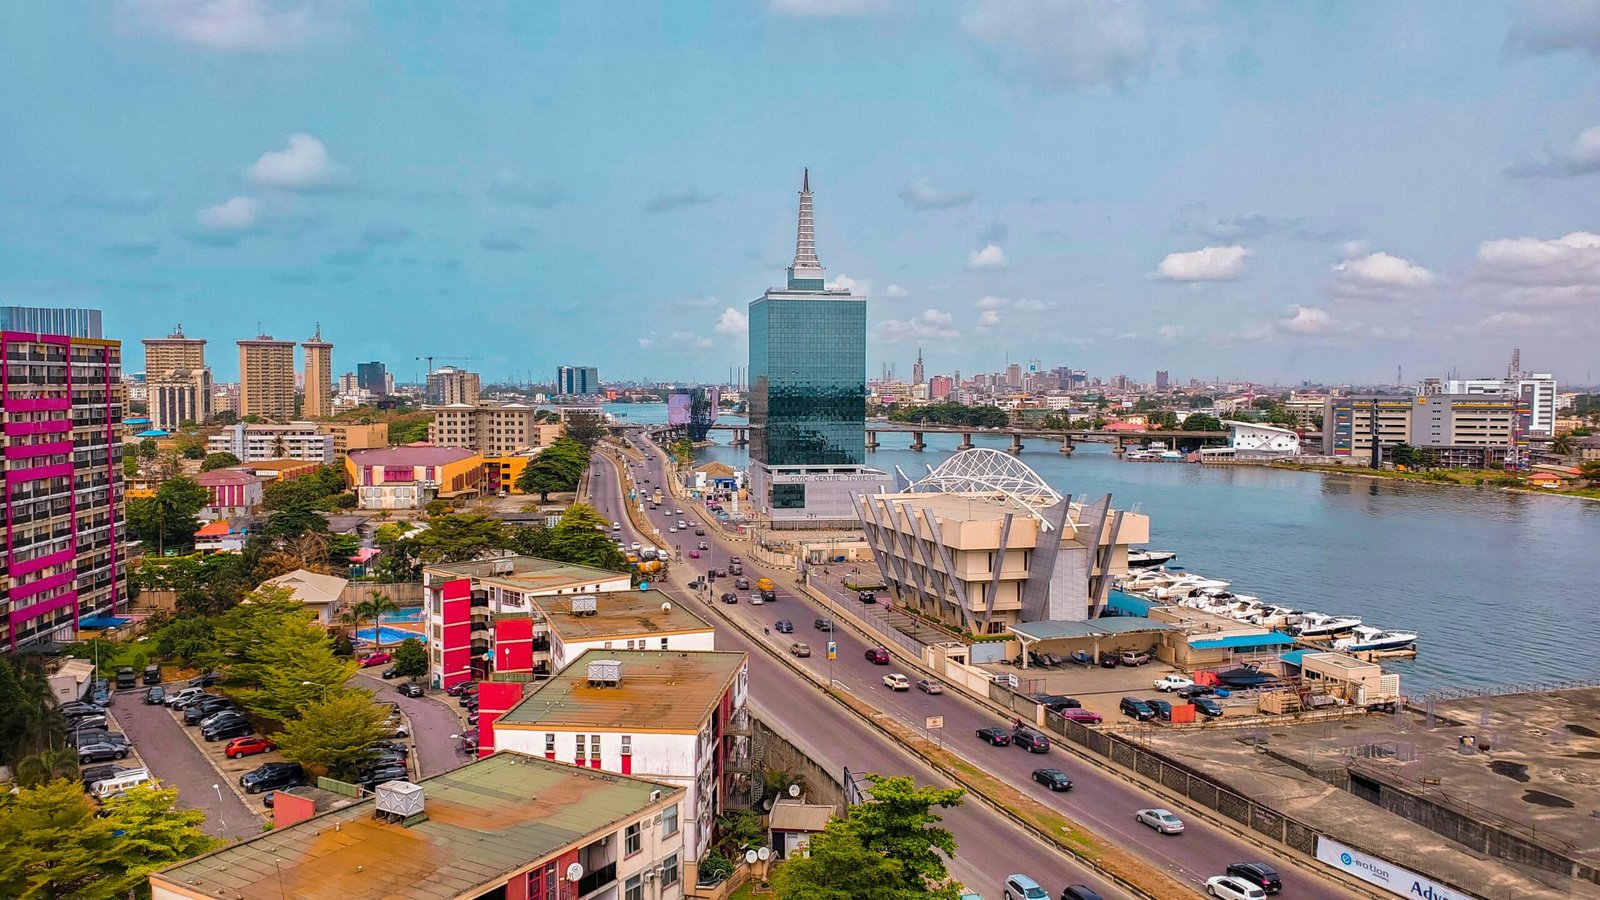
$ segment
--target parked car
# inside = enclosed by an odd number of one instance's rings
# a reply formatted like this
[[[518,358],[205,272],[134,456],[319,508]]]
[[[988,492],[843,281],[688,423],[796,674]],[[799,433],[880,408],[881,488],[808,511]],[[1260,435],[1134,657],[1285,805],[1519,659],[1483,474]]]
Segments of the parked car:
[[[107,724],[107,717],[103,714],[94,714],[74,717],[69,721],[69,727],[76,729],[104,728]]]
[[[104,801],[141,785],[153,785],[155,780],[145,768],[133,768],[108,778],[99,780],[94,784],[92,792],[97,799]]]
[[[1026,726],[1020,726],[1014,729],[1012,736],[1012,744],[1025,749],[1033,753],[1047,753],[1050,748],[1050,742],[1047,736],[1033,728]]]
[[[1204,697],[1197,697],[1190,701],[1195,708],[1197,712],[1210,718],[1219,718],[1223,716],[1224,712],[1222,707],[1212,699]]]
[[[1192,684],[1188,686],[1178,689],[1177,694],[1180,698],[1187,699],[1191,699],[1199,697],[1209,697],[1218,694],[1218,690],[1214,687],[1205,685]]]
[[[148,688],[143,702],[147,705],[160,705],[164,704],[166,695],[165,690],[162,686],[159,685]]]
[[[932,695],[941,694],[944,692],[944,687],[941,682],[931,679],[921,679],[916,684],[917,688],[924,693]]]
[[[252,794],[306,784],[306,777],[303,769],[299,764],[284,762],[268,762],[251,771],[240,776],[239,784],[248,793]]]
[[[1064,719],[1086,725],[1100,725],[1104,718],[1098,713],[1079,708],[1064,709],[1059,713]]]
[[[976,730],[978,737],[993,746],[1005,746],[1010,744],[1010,732],[1002,726],[991,726]]]
[[[784,634],[792,634],[794,629],[792,622],[786,619],[779,619],[774,624],[773,629],[779,633]]]
[[[1114,653],[1107,652],[1101,654],[1098,663],[1102,668],[1116,668],[1118,665],[1118,656]]]
[[[1264,900],[1266,895],[1264,890],[1239,878],[1227,875],[1210,877],[1205,884],[1208,895],[1226,900]]]
[[[164,704],[170,708],[179,708],[181,704],[186,703],[205,694],[203,688],[198,686],[189,686],[174,692],[168,692],[163,700]]]
[[[126,768],[112,764],[101,764],[79,769],[78,778],[84,785],[86,789],[92,789],[95,782],[113,776],[119,772],[128,770]]]
[[[159,685],[161,682],[161,673],[159,665],[153,664],[146,666],[143,673],[143,683],[147,686]]]
[[[388,652],[375,652],[361,658],[359,664],[361,668],[368,668],[390,663],[392,660],[392,654]]]
[[[1086,885],[1070,885],[1063,889],[1060,900],[1104,900],[1100,894]]]
[[[246,718],[228,718],[201,728],[201,736],[208,742],[240,737],[253,734],[254,728]]]
[[[380,677],[384,680],[390,680],[397,676],[397,667],[391,666],[380,672]]]
[[[893,691],[907,691],[910,687],[910,683],[905,675],[898,673],[891,673],[883,676],[882,683]]]
[[[864,591],[858,591],[858,601],[865,604],[876,604],[876,595],[874,591]]]
[[[1166,700],[1156,699],[1149,699],[1144,702],[1155,712],[1156,718],[1162,721],[1171,721],[1172,715],[1172,704]]]
[[[132,667],[120,667],[116,673],[116,688],[121,689],[133,688],[137,686],[137,677],[135,671]]]
[[[128,747],[130,742],[126,735],[120,732],[112,732],[104,728],[88,728],[69,732],[66,737],[67,742],[74,746],[82,746],[95,743],[109,743],[122,747]]]
[[[86,763],[101,762],[112,759],[126,759],[130,752],[127,746],[102,741],[97,742],[80,744],[77,749],[80,766]]]
[[[1061,712],[1067,709],[1081,708],[1081,702],[1074,698],[1062,695],[1042,694],[1033,694],[1031,698],[1053,712]]]
[[[397,691],[403,696],[410,698],[419,698],[423,696],[425,692],[423,686],[411,681],[398,686]]]
[[[1052,768],[1043,768],[1032,771],[1032,780],[1045,786],[1050,790],[1057,792],[1070,790],[1073,786],[1070,778],[1060,770]]]
[[[112,704],[113,700],[113,695],[109,689],[105,687],[96,687],[92,693],[91,698],[91,704],[102,709]]]
[[[1030,877],[1022,874],[1014,874],[1007,877],[1003,889],[1003,900],[1049,900],[1049,894]]]
[[[263,737],[255,736],[234,738],[224,747],[224,754],[227,758],[236,759],[246,756],[275,751],[278,745]]]
[[[193,703],[185,708],[183,714],[183,720],[185,724],[191,726],[205,724],[205,720],[219,712],[235,709],[233,702],[225,698],[215,697]]]
[[[362,776],[355,784],[367,790],[372,790],[378,785],[393,781],[406,781],[409,777],[409,773],[404,767],[391,767],[373,771]]]
[[[834,622],[829,618],[818,617],[814,621],[814,629],[825,632],[832,632],[834,629]]]
[[[876,665],[888,665],[891,660],[889,652],[885,647],[874,647],[866,650],[865,655],[866,660]]]
[[[1144,651],[1123,651],[1118,657],[1118,664],[1125,666],[1138,666],[1146,664],[1150,661],[1150,657],[1148,653]]]
[[[227,721],[240,720],[246,718],[242,711],[231,707],[215,711],[197,722],[200,728],[205,729]]]
[[[1278,871],[1268,864],[1260,862],[1240,862],[1228,865],[1225,874],[1242,880],[1259,887],[1267,894],[1277,894],[1283,889]]]
[[[1178,834],[1184,830],[1184,824],[1181,820],[1168,810],[1159,808],[1143,809],[1136,812],[1136,821],[1146,825],[1164,834]]]
[[[193,678],[189,682],[189,686],[203,688],[212,686],[222,682],[222,677],[221,673],[216,671],[209,671]]]
[[[411,749],[409,745],[394,741],[379,741],[372,746],[374,750],[385,753],[395,754],[403,757],[409,755]]]
[[[1167,692],[1176,691],[1193,685],[1192,679],[1173,673],[1154,680],[1153,687],[1156,691]]]
[[[1148,721],[1154,719],[1156,713],[1144,700],[1134,697],[1123,697],[1120,702],[1119,709],[1123,715],[1134,718],[1139,721]]]
[[[69,719],[86,715],[98,715],[103,713],[102,709],[91,704],[80,701],[70,701],[57,707],[57,711],[63,716]]]
[[[464,681],[451,686],[445,691],[448,696],[455,697],[459,697],[465,693],[477,692],[477,683],[472,681]]]

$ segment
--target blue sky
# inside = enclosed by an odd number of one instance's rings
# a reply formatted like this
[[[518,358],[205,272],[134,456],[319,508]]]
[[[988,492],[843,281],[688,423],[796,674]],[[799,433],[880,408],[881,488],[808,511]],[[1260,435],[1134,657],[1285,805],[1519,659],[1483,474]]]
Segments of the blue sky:
[[[1600,3],[1246,3],[1049,0],[773,0],[767,2],[378,4],[265,0],[126,0],[96,4],[0,4],[0,303],[98,306],[139,369],[138,339],[182,327],[206,339],[218,378],[236,377],[235,340],[258,333],[304,340],[319,323],[340,371],[380,358],[405,381],[424,368],[415,356],[464,357],[489,377],[551,378],[558,363],[598,365],[603,377],[717,378],[744,361],[743,309],[790,261],[800,168],[813,170],[820,255],[831,277],[870,296],[869,359],[907,374],[919,344],[932,372],[997,370],[1009,357],[1114,374],[1343,381],[1501,370],[1515,345],[1527,366],[1585,381],[1600,358]]]

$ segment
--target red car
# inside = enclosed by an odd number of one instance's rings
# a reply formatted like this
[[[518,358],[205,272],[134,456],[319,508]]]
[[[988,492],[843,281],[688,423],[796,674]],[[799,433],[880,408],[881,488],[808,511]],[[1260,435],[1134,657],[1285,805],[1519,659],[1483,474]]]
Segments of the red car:
[[[230,759],[237,759],[245,756],[274,751],[278,749],[276,744],[264,738],[257,736],[246,736],[233,739],[224,748],[225,756]]]
[[[1080,708],[1067,708],[1058,713],[1065,719],[1087,725],[1096,725],[1101,724],[1103,718],[1100,714]]]
[[[385,652],[375,652],[360,659],[360,667],[364,668],[387,664],[392,661],[392,654]]]
[[[692,550],[689,554],[690,557],[696,559],[700,558],[700,554],[698,550]]]
[[[865,653],[865,658],[870,662],[877,665],[888,665],[891,660],[889,652],[886,648],[881,647],[869,648]]]

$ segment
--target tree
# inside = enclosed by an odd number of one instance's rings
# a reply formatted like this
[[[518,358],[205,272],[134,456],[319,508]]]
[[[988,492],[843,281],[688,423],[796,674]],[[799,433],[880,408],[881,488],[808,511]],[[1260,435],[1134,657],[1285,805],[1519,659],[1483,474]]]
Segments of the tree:
[[[1593,460],[1582,464],[1580,468],[1580,475],[1586,482],[1592,486],[1600,486],[1600,460]]]
[[[157,456],[158,450],[158,445],[154,438],[142,438],[137,445],[137,456],[142,459],[153,460]]]
[[[136,478],[139,474],[139,459],[136,453],[132,453],[124,451],[122,455],[122,466],[123,474],[125,479],[131,479]]]
[[[586,452],[594,447],[610,431],[605,423],[603,414],[590,412],[573,412],[566,415],[565,431],[567,437],[582,445]]]
[[[428,659],[426,651],[420,640],[414,637],[408,637],[397,646],[393,656],[393,666],[398,677],[413,679],[426,675],[428,669]]]
[[[21,760],[15,765],[14,772],[17,784],[22,787],[34,787],[48,783],[58,778],[77,779],[79,771],[79,761],[76,749],[69,747],[45,749],[39,753]]]
[[[183,459],[202,459],[206,457],[206,439],[197,433],[190,432],[177,435],[174,440],[176,450]]]
[[[188,476],[177,476],[164,481],[157,490],[154,497],[133,499],[128,502],[126,516],[130,534],[142,541],[157,543],[158,553],[164,553],[166,544],[192,544],[194,532],[199,528],[197,512],[210,502],[210,491]]]
[[[257,590],[217,620],[214,630],[216,661],[223,669],[235,698],[254,715],[280,723],[292,722],[309,703],[341,695],[347,690],[344,686],[357,669],[356,661],[335,656],[331,636],[315,622],[314,615],[292,599],[292,590],[276,586]]]
[[[556,526],[552,529],[547,549],[548,558],[561,561],[625,572],[628,566],[626,558],[610,537],[608,524],[592,507],[585,504],[575,504],[564,513]]]
[[[328,530],[327,519],[310,506],[290,505],[276,510],[269,515],[264,531],[267,536],[283,540],[292,539],[308,533],[322,533]]]
[[[1562,456],[1568,456],[1573,454],[1575,450],[1575,443],[1573,438],[1569,433],[1556,436],[1551,442],[1549,448],[1552,453]]]
[[[200,471],[204,472],[241,465],[239,458],[230,452],[222,451],[208,454],[203,459],[200,466]]]
[[[389,440],[392,445],[398,446],[426,440],[433,417],[433,413],[414,413],[395,417],[389,424]]]
[[[530,461],[517,480],[517,489],[530,494],[539,494],[542,502],[547,502],[549,494],[575,491],[589,464],[589,450],[573,438],[563,437],[553,442]]]
[[[372,693],[362,690],[353,690],[305,705],[302,717],[288,723],[274,738],[285,759],[314,770],[349,775],[370,757],[374,744],[388,736],[386,726],[387,710],[373,702]]]
[[[428,528],[411,538],[418,559],[427,564],[442,562],[460,562],[478,558],[486,552],[500,547],[504,538],[502,521],[476,512],[436,517],[428,520]]]
[[[924,890],[905,890],[905,870],[902,864],[864,846],[859,836],[847,830],[837,829],[830,823],[829,827],[810,840],[808,856],[793,855],[774,870],[770,879],[776,896],[782,900],[854,900],[865,897],[905,900],[929,896]]]
[[[182,616],[174,619],[158,631],[154,638],[157,655],[187,666],[209,655],[214,638],[214,622],[207,616]]]
[[[1425,467],[1426,459],[1422,452],[1408,443],[1403,442],[1392,447],[1391,452],[1391,460],[1398,467],[1403,467],[1407,469],[1421,469]]]
[[[547,556],[552,531],[536,524],[525,526],[507,526],[504,531],[502,546],[519,555],[541,557]]]
[[[1217,417],[1201,413],[1192,413],[1183,420],[1181,431],[1199,431],[1222,432],[1228,430]]]
[[[237,413],[231,410],[223,410],[215,413],[209,420],[207,424],[221,426],[229,426],[237,424],[239,420]]]
[[[56,710],[52,691],[46,674],[37,659],[18,656],[0,656],[0,764],[14,765],[24,758],[40,753],[54,745],[58,745],[65,728],[64,720]]]

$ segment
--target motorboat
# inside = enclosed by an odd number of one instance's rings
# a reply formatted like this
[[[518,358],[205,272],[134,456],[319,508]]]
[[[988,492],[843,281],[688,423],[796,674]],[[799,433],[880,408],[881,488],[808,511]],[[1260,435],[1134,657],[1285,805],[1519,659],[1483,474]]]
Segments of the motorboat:
[[[1173,551],[1130,550],[1128,554],[1128,564],[1130,568],[1140,569],[1161,566],[1175,558],[1177,552]]]
[[[1391,631],[1363,625],[1352,628],[1350,636],[1334,641],[1333,649],[1346,652],[1379,651],[1413,649],[1418,639],[1417,633],[1402,631]]]
[[[1183,572],[1171,572],[1158,567],[1151,569],[1144,569],[1135,573],[1131,573],[1121,581],[1120,588],[1125,591],[1134,592],[1150,591],[1168,585],[1185,576]]]
[[[1258,669],[1250,666],[1247,666],[1217,673],[1216,678],[1221,684],[1232,688],[1245,688],[1258,687],[1276,682],[1278,677],[1269,673],[1262,672]]]
[[[1153,594],[1159,599],[1180,599],[1198,591],[1212,588],[1220,590],[1230,586],[1230,582],[1213,579],[1194,574],[1186,574],[1165,586],[1156,588]]]
[[[1234,601],[1228,606],[1218,612],[1222,616],[1242,622],[1247,622],[1260,613],[1267,606],[1258,598],[1246,595],[1236,595]]]
[[[1295,635],[1301,637],[1315,637],[1336,636],[1350,631],[1362,625],[1362,621],[1359,617],[1349,616],[1335,616],[1318,613],[1308,613],[1290,631]]]
[[[1266,607],[1256,613],[1249,621],[1253,624],[1265,627],[1276,628],[1295,625],[1299,623],[1305,614],[1301,611],[1287,607],[1274,605]]]

